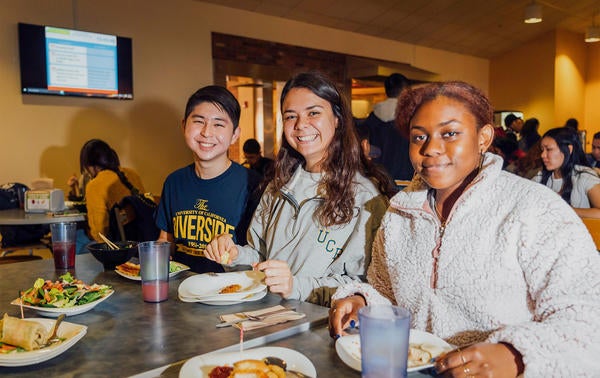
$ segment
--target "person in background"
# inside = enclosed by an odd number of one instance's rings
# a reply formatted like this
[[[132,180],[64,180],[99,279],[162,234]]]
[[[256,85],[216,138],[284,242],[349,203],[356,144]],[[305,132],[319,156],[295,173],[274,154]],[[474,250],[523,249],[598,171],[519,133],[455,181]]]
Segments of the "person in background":
[[[572,206],[577,214],[582,217],[600,218],[600,178],[597,172],[589,167],[579,140],[578,135],[574,129],[563,127],[549,130],[543,136],[541,141],[543,168],[532,180],[547,186],[558,193],[566,202]]]
[[[514,377],[521,374],[534,377],[599,376],[600,323],[590,320],[600,318],[600,260],[594,243],[585,226],[572,209],[547,188],[503,171],[500,157],[486,152],[494,137],[492,105],[481,91],[464,82],[429,83],[405,92],[399,99],[398,125],[410,130],[410,155],[416,174],[410,186],[392,198],[373,245],[373,253],[367,283],[353,283],[339,287],[334,296],[328,325],[333,338],[342,335],[352,320],[356,321],[358,310],[365,305],[392,304],[407,308],[411,314],[411,328],[430,332],[459,347],[436,358],[434,368],[442,377]]]
[[[83,175],[87,175],[91,178],[85,188],[85,201],[89,231],[88,236],[84,235],[82,231],[78,231],[77,247],[80,254],[84,251],[82,247],[92,240],[103,243],[103,239],[99,236],[100,232],[105,235],[109,235],[109,224],[110,212],[114,205],[121,201],[125,197],[131,195],[130,185],[137,188],[140,192],[144,193],[144,187],[141,179],[136,172],[128,168],[121,167],[118,155],[106,142],[99,139],[91,139],[84,144],[80,152],[80,168]]]
[[[542,167],[541,150],[541,145],[539,140],[526,152],[525,156],[515,161],[514,163],[507,167],[507,170],[527,179],[532,179],[539,172]]]
[[[502,168],[506,170],[513,171],[508,169],[508,167],[514,167],[514,165],[518,159],[516,155],[518,148],[518,143],[513,139],[509,137],[504,137],[502,138],[494,138],[492,145],[489,150],[491,152],[501,156],[503,160],[503,164]]]
[[[241,164],[245,167],[251,169],[255,171],[263,177],[269,177],[272,173],[274,161],[269,158],[263,157],[261,153],[261,147],[259,143],[256,139],[247,139],[243,145],[243,150],[245,161]]]
[[[590,154],[586,154],[586,156],[589,166],[598,170],[600,170],[600,132],[598,132],[594,134],[592,142],[592,151]]]
[[[248,232],[248,245],[236,244],[228,234],[214,239],[207,248],[206,255],[209,259],[228,265],[252,264],[256,269],[264,272],[269,290],[286,298],[324,304],[330,299],[323,291],[329,292],[341,284],[363,278],[370,258],[371,243],[388,203],[386,194],[394,192],[388,176],[376,168],[361,151],[347,100],[330,80],[318,72],[299,73],[287,82],[281,94],[281,106],[283,121],[283,143],[275,162],[275,175],[262,197]]]
[[[523,122],[522,118],[517,117],[515,114],[511,113],[505,117],[504,122],[507,130],[505,136],[513,138],[516,142],[518,139],[517,134],[521,132],[524,123]]]
[[[564,127],[569,128],[577,132],[579,131],[578,128],[578,124],[579,126],[578,120],[574,118],[569,118],[565,123]]]
[[[521,138],[518,142],[518,148],[525,153],[535,144],[542,138],[538,132],[539,124],[539,120],[536,118],[529,118],[524,123],[520,133]]]
[[[222,266],[204,257],[205,248],[216,235],[225,234],[230,235],[235,240],[245,244],[247,227],[258,200],[257,188],[260,181],[259,175],[254,171],[245,168],[229,159],[228,148],[238,140],[240,134],[239,123],[241,110],[238,101],[226,88],[218,86],[205,86],[190,96],[187,102],[181,126],[186,144],[193,153],[194,162],[169,174],[164,183],[160,202],[156,215],[156,224],[160,230],[159,240],[167,241],[175,243],[174,260],[190,266],[191,270],[198,273],[223,271]]]
[[[67,182],[67,186],[69,187],[68,200],[73,201],[85,201],[85,188],[90,180],[91,179],[88,174],[84,172],[80,175],[74,174],[70,177]]]
[[[362,126],[367,127],[369,131],[370,144],[379,148],[381,152],[380,156],[372,159],[374,162],[382,165],[393,180],[410,180],[415,173],[408,157],[408,141],[405,136],[401,135],[394,122],[397,104],[397,97],[404,89],[409,87],[410,83],[406,77],[398,73],[394,73],[385,79],[384,83],[387,99],[374,105],[373,110],[366,119],[362,122]]]

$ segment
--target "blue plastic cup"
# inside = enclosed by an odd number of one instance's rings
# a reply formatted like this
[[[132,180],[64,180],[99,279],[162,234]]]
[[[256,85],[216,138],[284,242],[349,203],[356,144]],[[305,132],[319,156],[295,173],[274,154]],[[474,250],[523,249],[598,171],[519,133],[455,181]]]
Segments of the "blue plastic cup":
[[[410,325],[410,313],[405,309],[400,307],[388,305],[380,306],[367,306],[360,309],[358,313],[360,325],[361,360],[362,370],[362,377],[373,378],[402,378],[407,377],[407,365]]]

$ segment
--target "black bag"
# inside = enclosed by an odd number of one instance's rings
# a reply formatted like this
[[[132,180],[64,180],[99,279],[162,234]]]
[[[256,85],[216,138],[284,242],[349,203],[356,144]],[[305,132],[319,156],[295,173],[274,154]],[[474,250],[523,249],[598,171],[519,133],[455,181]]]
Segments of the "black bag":
[[[29,189],[26,185],[19,183],[8,183],[0,186],[0,210],[19,208],[20,206],[20,201],[23,201],[25,191]]]
[[[0,226],[0,246],[3,248],[35,243],[40,241],[49,231],[49,226],[45,225],[29,225],[7,226]],[[0,210],[15,209],[20,207],[20,201],[23,201],[25,191],[29,189],[26,185],[19,183],[8,183],[0,186]]]

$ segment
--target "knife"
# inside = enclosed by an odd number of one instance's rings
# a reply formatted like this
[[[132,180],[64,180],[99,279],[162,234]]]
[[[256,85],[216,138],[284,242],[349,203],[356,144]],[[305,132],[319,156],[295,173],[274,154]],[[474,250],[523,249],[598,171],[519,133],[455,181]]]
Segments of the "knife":
[[[229,321],[218,323],[215,327],[220,328],[231,326],[248,320],[253,321],[258,321],[263,320],[270,316],[280,313],[291,311],[295,311],[295,308],[282,308],[284,309],[279,309],[263,313],[259,315],[250,315],[243,313],[244,317]]]

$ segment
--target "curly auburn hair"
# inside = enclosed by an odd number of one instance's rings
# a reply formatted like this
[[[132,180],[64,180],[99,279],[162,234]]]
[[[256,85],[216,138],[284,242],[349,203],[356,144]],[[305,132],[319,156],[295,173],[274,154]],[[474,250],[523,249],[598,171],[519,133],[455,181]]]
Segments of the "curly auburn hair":
[[[449,81],[447,82],[436,82],[410,88],[402,92],[398,100],[398,113],[396,117],[396,123],[403,135],[408,138],[410,126],[410,122],[421,106],[441,96],[449,98],[457,101],[464,105],[475,118],[478,130],[487,124],[493,125],[493,108],[486,95],[479,89],[467,83],[460,81]]]
[[[362,152],[348,102],[333,82],[319,72],[312,71],[298,74],[287,82],[282,92],[280,101],[281,109],[288,93],[295,88],[304,88],[330,103],[334,115],[338,120],[338,126],[335,130],[333,138],[321,165],[322,177],[319,184],[318,194],[324,198],[324,202],[317,209],[315,217],[324,227],[348,223],[353,217],[355,186],[353,180],[357,172],[372,180],[382,194],[391,197],[394,193],[394,188],[389,177],[380,169],[374,166]],[[289,180],[299,165],[304,166],[306,162],[303,156],[292,148],[284,136],[283,141],[275,162],[274,176],[268,189],[271,194],[276,195],[279,191]]]

